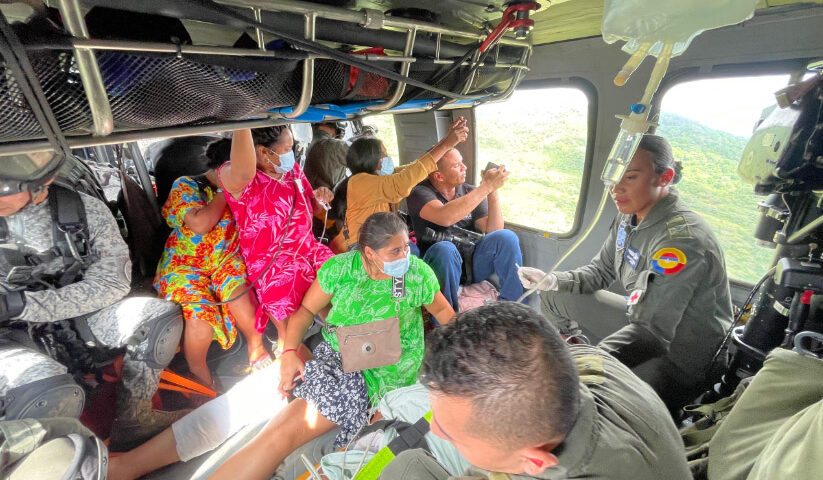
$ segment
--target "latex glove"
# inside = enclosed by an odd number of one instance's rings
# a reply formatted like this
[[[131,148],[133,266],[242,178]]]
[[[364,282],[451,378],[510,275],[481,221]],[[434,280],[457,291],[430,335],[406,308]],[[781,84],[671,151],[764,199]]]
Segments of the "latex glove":
[[[517,273],[523,287],[528,290],[534,287],[547,274],[541,270],[530,267],[519,267]],[[552,272],[547,279],[543,280],[538,290],[547,291],[557,291],[558,287],[557,277]]]

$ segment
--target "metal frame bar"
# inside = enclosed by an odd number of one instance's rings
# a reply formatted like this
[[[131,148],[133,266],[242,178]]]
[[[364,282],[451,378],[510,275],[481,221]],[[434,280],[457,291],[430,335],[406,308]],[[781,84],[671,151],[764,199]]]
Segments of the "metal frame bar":
[[[285,114],[285,118],[294,118],[303,114],[310,105],[313,93],[314,75],[314,57],[311,56],[303,61],[303,75],[301,96],[297,104],[293,109],[291,113]],[[315,36],[316,16],[313,12],[305,13],[304,33],[306,40],[315,41]]]
[[[239,49],[231,47],[182,45],[147,42],[90,39],[78,0],[56,0],[70,33],[75,37],[70,45],[28,45],[28,49],[74,49],[94,122],[93,135],[66,137],[69,147],[74,148],[123,143],[153,137],[176,137],[289,123],[285,118],[275,118],[183,127],[168,127],[136,131],[115,132],[111,109],[94,52],[100,50],[158,52],[170,53],[281,58],[290,57],[260,49]],[[373,11],[357,11],[331,7],[295,0],[216,0],[220,3],[251,8],[258,23],[263,10],[296,13],[305,15],[305,39],[314,41],[317,17],[359,24],[370,29],[402,28],[408,32],[403,56],[357,55],[360,60],[383,62],[402,62],[400,70],[403,76],[408,76],[411,63],[417,61],[413,54],[417,31],[430,32],[437,36],[437,54],[443,35],[480,40],[485,34],[450,29],[419,21],[375,15]],[[505,92],[494,98],[479,102],[500,101],[509,97],[528,69],[528,59],[531,53],[530,42],[503,37],[500,43],[524,48],[520,64],[488,64],[497,68],[517,69],[514,80]],[[304,113],[310,104],[313,91],[313,60],[327,56],[309,53],[304,61],[304,78],[300,101],[286,118],[294,118]],[[50,150],[50,144],[43,139],[0,143],[0,155]],[[408,84],[400,80],[391,98],[382,104],[371,107],[367,110],[375,113],[393,108],[401,99]],[[435,64],[449,64],[454,62],[435,55]],[[466,108],[464,104],[443,106],[445,109]],[[259,44],[262,40],[262,27],[257,26]],[[404,111],[425,111],[426,107]]]
[[[93,121],[93,129],[94,135],[101,136],[109,135],[114,130],[114,121],[109,101],[97,61],[93,51],[76,49],[75,56],[81,79],[88,101]],[[75,37],[83,39],[89,39],[88,30],[78,0],[59,0],[59,9],[62,15],[64,23],[68,31]]]
[[[263,51],[266,51],[265,44],[265,39],[262,31],[259,27],[255,28],[256,40],[258,44],[258,48]],[[258,8],[252,8],[253,13],[255,21],[262,24],[262,11]]]
[[[73,48],[86,50],[173,53],[178,54],[232,56],[274,58],[291,59],[290,57],[283,57],[280,52],[252,49],[242,49],[233,47],[186,45],[180,45],[168,43],[129,41],[88,39],[74,39],[71,43]],[[414,63],[418,61],[417,57],[368,54],[352,54],[363,60],[379,62],[401,62]],[[530,70],[527,65],[520,63],[504,63],[496,62],[492,63],[482,62],[480,67],[491,67],[505,69],[517,69]],[[62,50],[69,49],[64,45],[25,44],[26,50],[41,50],[45,49]],[[434,59],[432,63],[440,65],[450,65],[455,61],[444,59]],[[308,58],[321,59],[326,59],[331,57],[320,55],[309,54]],[[472,66],[472,61],[465,61],[462,66]]]
[[[129,142],[128,147],[133,161],[135,165],[135,169],[140,180],[141,186],[146,194],[148,200],[154,211],[160,211],[160,207],[157,202],[157,197],[152,186],[150,175],[144,158],[137,143],[135,142]]]
[[[70,148],[78,148],[125,143],[151,138],[170,138],[213,133],[249,128],[257,128],[292,123],[282,118],[269,118],[262,119],[183,127],[168,127],[135,131],[116,132],[106,137],[85,136],[65,137]],[[18,142],[0,143],[0,156],[54,150],[48,140],[31,140]]]
[[[271,11],[282,11],[292,13],[305,14],[312,13],[323,18],[358,24],[365,27],[372,24],[373,19],[367,10],[358,11],[295,0],[215,0],[219,3],[233,6],[255,8]],[[382,26],[404,29],[415,28],[420,31],[466,38],[474,40],[483,40],[486,35],[481,33],[454,29],[447,27],[409,19],[384,16],[382,22]],[[500,42],[507,45],[523,47],[530,47],[530,42],[508,37],[500,38]]]
[[[518,85],[519,85],[528,69],[528,68],[524,69],[521,69],[516,72],[515,77],[505,91],[498,96],[485,100],[481,100],[477,102],[478,104],[495,103],[503,101],[507,99],[511,96]],[[532,52],[531,48],[524,50],[521,60],[522,64],[528,65],[529,60]]]
[[[398,82],[395,90],[392,96],[383,103],[375,106],[367,107],[367,110],[372,111],[384,111],[393,108],[400,100],[405,91],[406,86],[406,82]],[[404,52],[405,56],[412,56],[417,31],[417,27],[411,27],[408,32]],[[400,73],[404,76],[408,76],[411,65],[410,63],[403,63],[401,66]]]

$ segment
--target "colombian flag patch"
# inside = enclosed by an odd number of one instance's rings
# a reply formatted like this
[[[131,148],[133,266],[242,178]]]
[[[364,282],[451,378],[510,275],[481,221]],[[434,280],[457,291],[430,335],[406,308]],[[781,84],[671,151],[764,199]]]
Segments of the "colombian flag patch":
[[[660,249],[653,254],[651,258],[651,265],[653,270],[657,273],[668,275],[677,273],[683,269],[687,262],[687,257],[682,251],[676,248],[667,247]]]

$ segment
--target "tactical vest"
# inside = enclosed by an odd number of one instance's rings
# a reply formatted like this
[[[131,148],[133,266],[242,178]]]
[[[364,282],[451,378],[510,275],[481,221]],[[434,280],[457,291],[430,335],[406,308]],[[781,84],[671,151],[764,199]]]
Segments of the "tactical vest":
[[[5,280],[12,288],[30,291],[64,287],[75,282],[81,278],[92,261],[89,245],[89,229],[84,205],[79,193],[58,185],[50,185],[48,201],[52,220],[53,248],[41,253],[25,252],[11,248],[0,248],[0,271],[6,276]],[[8,241],[10,234],[5,218],[0,217],[0,244]],[[44,271],[43,266],[59,258],[62,259],[62,268],[57,271]]]
[[[53,247],[43,252],[28,252],[13,248],[0,248],[0,271],[11,289],[33,291],[61,288],[81,280],[85,272],[94,260],[89,243],[89,229],[85,207],[79,192],[54,184],[49,187],[48,200],[52,223]],[[12,329],[24,329],[33,346],[68,368],[69,373],[75,376],[80,384],[82,374],[97,370],[97,366],[105,363],[122,350],[89,345],[96,343],[84,317],[74,319],[27,325],[13,325]],[[10,236],[8,226],[4,218],[0,216],[0,243],[7,243]],[[55,271],[52,265],[55,260],[60,260],[61,268]],[[24,343],[28,343],[22,338],[16,338]]]

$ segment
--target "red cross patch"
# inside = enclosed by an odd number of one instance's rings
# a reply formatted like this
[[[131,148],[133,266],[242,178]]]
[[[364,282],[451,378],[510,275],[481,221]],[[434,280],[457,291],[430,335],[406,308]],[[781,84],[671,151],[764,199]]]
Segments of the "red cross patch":
[[[627,304],[630,305],[636,305],[640,300],[644,292],[643,290],[634,290],[627,298]]]

